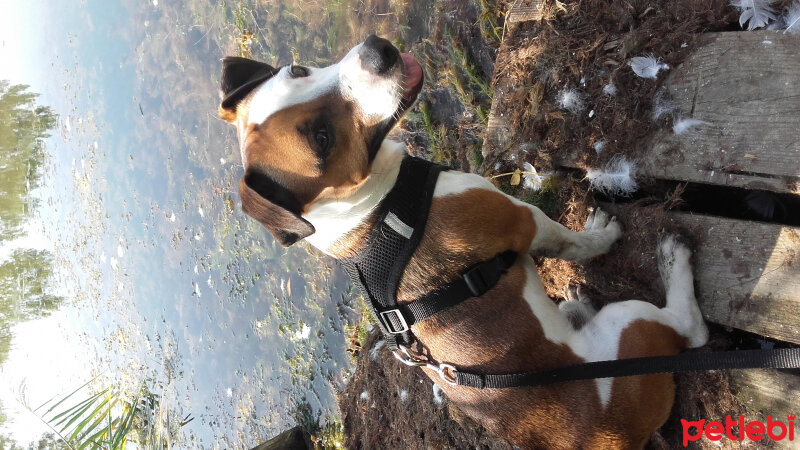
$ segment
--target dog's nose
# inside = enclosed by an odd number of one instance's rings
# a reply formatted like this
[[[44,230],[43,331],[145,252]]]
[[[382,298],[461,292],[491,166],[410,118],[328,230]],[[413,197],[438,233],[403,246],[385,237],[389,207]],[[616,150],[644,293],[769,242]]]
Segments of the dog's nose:
[[[363,69],[375,74],[383,74],[394,68],[400,57],[400,53],[388,40],[380,38],[374,35],[370,35],[365,41],[359,51],[359,55]]]

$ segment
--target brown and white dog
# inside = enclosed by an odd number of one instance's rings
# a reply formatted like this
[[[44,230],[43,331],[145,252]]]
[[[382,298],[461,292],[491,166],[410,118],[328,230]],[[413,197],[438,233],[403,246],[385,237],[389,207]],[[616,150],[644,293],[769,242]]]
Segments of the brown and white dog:
[[[408,302],[458,277],[466,268],[510,249],[522,255],[492,290],[411,327],[434,361],[477,373],[509,373],[538,371],[582,362],[670,354],[706,343],[707,330],[695,300],[689,250],[672,238],[663,238],[659,248],[660,272],[666,288],[666,308],[635,300],[617,302],[595,311],[583,296],[556,306],[546,295],[529,252],[580,261],[604,253],[623,234],[618,223],[598,209],[590,216],[583,232],[574,232],[551,220],[537,208],[503,194],[482,176],[446,170],[439,175],[424,236],[405,270],[398,289],[398,302]],[[374,221],[375,208],[395,183],[405,153],[405,146],[384,137],[415,99],[423,83],[422,68],[412,56],[400,53],[388,41],[372,36],[351,50],[339,63],[325,68],[286,66],[278,69],[244,58],[227,58],[223,61],[221,117],[236,126],[245,174],[239,185],[244,211],[262,223],[284,247],[303,239],[327,254],[339,259],[356,255]],[[668,374],[572,382],[537,388],[478,389],[441,384],[450,401],[487,428],[522,448],[641,448],[668,417],[674,398],[673,376]],[[439,380],[435,372],[425,369],[434,381]]]

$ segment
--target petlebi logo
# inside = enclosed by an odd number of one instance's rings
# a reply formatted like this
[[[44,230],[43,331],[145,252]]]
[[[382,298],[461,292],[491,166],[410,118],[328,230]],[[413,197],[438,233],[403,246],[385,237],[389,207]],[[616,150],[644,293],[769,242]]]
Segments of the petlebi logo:
[[[682,443],[685,448],[689,442],[697,441],[704,437],[712,441],[719,441],[724,438],[742,442],[749,440],[757,442],[767,438],[773,441],[795,441],[795,414],[789,414],[785,422],[770,415],[767,418],[766,423],[758,420],[747,421],[742,414],[736,420],[729,415],[725,417],[724,423],[720,421],[707,421],[703,419],[692,421],[681,419],[682,431]]]

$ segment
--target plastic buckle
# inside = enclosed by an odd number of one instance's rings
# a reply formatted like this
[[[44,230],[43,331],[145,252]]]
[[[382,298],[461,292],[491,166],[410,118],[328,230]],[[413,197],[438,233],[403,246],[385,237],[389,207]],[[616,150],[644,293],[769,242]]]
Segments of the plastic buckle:
[[[393,334],[398,334],[403,333],[409,330],[407,323],[400,310],[398,309],[393,309],[391,310],[379,312],[380,319],[387,331]],[[399,327],[394,326],[398,323]],[[396,319],[393,322],[392,318]]]

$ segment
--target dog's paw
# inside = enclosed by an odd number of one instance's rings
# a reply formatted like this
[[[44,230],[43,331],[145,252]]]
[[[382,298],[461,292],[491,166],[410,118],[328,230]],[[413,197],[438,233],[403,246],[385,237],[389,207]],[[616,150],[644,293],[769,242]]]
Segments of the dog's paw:
[[[574,329],[577,330],[581,328],[587,323],[596,315],[597,311],[593,306],[590,299],[584,295],[580,286],[570,285],[565,292],[565,300],[558,305],[559,309],[563,312]]]
[[[708,330],[694,295],[691,262],[691,250],[685,238],[679,235],[663,234],[660,238],[657,250],[659,271],[666,291],[666,309],[672,310],[679,319],[680,333],[688,338],[690,347],[704,346],[708,339]]]
[[[665,234],[660,237],[657,253],[659,272],[666,288],[669,284],[672,273],[677,264],[689,264],[691,255],[691,251],[687,245],[678,236],[670,234]]]
[[[616,217],[611,217],[604,211],[597,207],[589,216],[584,227],[584,231],[599,233],[606,235],[609,241],[609,245],[619,239],[622,235],[622,227],[616,219]]]
[[[568,301],[572,301],[585,303],[591,305],[591,301],[584,293],[581,285],[574,285],[570,284],[565,291],[565,299]]]

